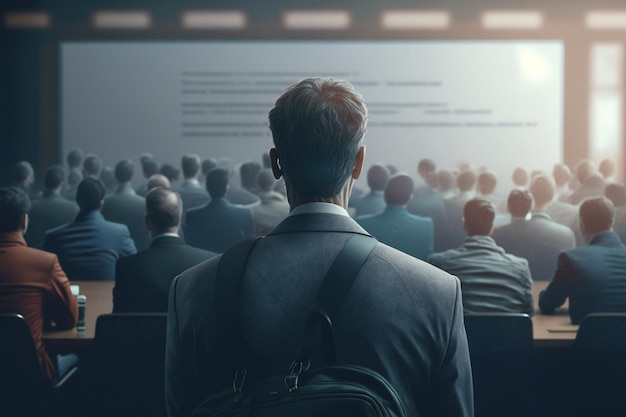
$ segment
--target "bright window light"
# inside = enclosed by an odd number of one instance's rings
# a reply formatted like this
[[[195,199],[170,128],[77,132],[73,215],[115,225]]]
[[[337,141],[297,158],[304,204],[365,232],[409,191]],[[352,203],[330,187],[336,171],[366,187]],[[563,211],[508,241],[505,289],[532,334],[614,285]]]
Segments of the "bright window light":
[[[508,30],[530,30],[542,28],[544,19],[542,13],[534,11],[488,11],[483,13],[482,18],[482,25],[485,29]]]
[[[620,29],[626,29],[626,11],[594,11],[586,14],[586,27],[593,30]]]
[[[383,12],[381,16],[381,25],[384,29],[391,30],[403,30],[418,29],[422,30],[445,29],[449,27],[451,19],[449,13],[444,11],[424,11],[402,10],[391,10]]]
[[[44,29],[50,27],[52,19],[49,13],[45,12],[11,12],[5,14],[5,27],[13,29]]]
[[[283,24],[286,29],[315,29],[338,30],[346,29],[350,27],[352,21],[351,14],[346,11],[290,11],[283,14]]]
[[[183,13],[181,19],[183,28],[188,29],[241,29],[245,28],[247,19],[245,13],[238,11],[189,11]]]
[[[99,29],[148,29],[151,25],[151,16],[148,12],[140,11],[121,12],[117,11],[102,11],[94,13],[93,18],[93,26]]]

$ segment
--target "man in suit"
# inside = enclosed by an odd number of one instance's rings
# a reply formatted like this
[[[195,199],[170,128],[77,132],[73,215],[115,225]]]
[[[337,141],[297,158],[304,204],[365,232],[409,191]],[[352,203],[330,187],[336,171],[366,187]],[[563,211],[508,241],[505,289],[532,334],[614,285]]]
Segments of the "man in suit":
[[[127,226],[137,249],[142,250],[146,249],[150,243],[150,238],[149,234],[145,228],[144,218],[145,214],[145,199],[137,195],[131,184],[131,180],[134,174],[135,167],[133,162],[127,159],[118,162],[115,167],[115,178],[117,182],[117,188],[114,193],[105,198],[102,210],[102,214],[106,220],[123,224]]]
[[[257,194],[258,190],[256,186],[256,176],[261,169],[261,165],[256,162],[250,161],[242,164],[239,168],[240,186],[234,184],[230,186],[226,196],[226,198],[230,203],[240,205],[251,207],[259,204],[260,200]]]
[[[357,218],[358,223],[381,242],[419,259],[425,260],[433,252],[434,240],[434,228],[432,219],[411,214],[406,209],[407,205],[413,197],[414,183],[410,176],[403,174],[397,174],[387,182],[384,192],[384,197],[386,205],[382,213],[369,215]]]
[[[105,220],[100,211],[104,203],[105,188],[99,179],[87,178],[80,183],[77,193],[77,201],[80,211],[73,222],[47,231],[44,241],[43,249],[57,254],[60,263],[70,280],[113,280],[115,276],[115,264],[117,259],[136,253],[136,248],[126,225],[112,222]]]
[[[261,204],[251,207],[254,226],[254,234],[257,236],[263,236],[267,234],[289,214],[289,203],[284,195],[273,190],[276,182],[271,169],[263,169],[257,174],[258,193]]]
[[[366,127],[366,110],[362,97],[346,82],[328,78],[304,79],[287,89],[272,108],[269,117],[275,148],[270,150],[272,170],[276,179],[284,176],[291,215],[264,238],[257,241],[246,263],[241,290],[242,324],[252,365],[247,372],[258,377],[285,372],[296,354],[299,337],[318,288],[328,268],[344,245],[353,235],[367,233],[348,215],[347,208],[351,190],[363,167],[365,148],[362,143]],[[473,414],[472,378],[463,321],[459,282],[455,277],[381,243],[377,242],[333,320],[337,354],[342,362],[367,366],[381,373],[395,387],[412,416],[469,416]],[[218,379],[215,371],[226,358],[216,352],[214,312],[216,271],[220,256],[187,271],[174,280],[170,293],[166,350],[166,403],[170,416],[185,416],[206,397],[232,385],[232,378]]]
[[[459,173],[456,179],[456,184],[458,189],[458,193],[451,197],[444,200],[445,217],[446,221],[443,227],[440,241],[441,245],[440,250],[445,250],[455,248],[462,244],[465,238],[465,232],[462,225],[463,209],[465,203],[473,198],[475,194],[476,174],[470,170],[464,170]]]
[[[187,210],[207,204],[211,198],[206,191],[201,186],[197,178],[201,167],[201,160],[199,156],[195,154],[187,154],[182,157],[181,165],[183,176],[183,181],[180,185],[178,191],[181,197],[184,209]]]
[[[497,228],[493,236],[497,243],[508,252],[528,260],[531,272],[534,280],[549,280],[554,271],[554,263],[561,251],[574,248],[576,244],[575,235],[569,227],[559,224],[553,221],[547,211],[554,197],[554,185],[550,177],[543,174],[535,177],[530,187],[530,191],[534,199],[534,208],[531,219],[527,221],[518,221],[508,227]]]
[[[48,230],[72,221],[78,213],[79,209],[76,203],[65,198],[60,194],[64,183],[65,173],[63,167],[59,165],[52,165],[46,171],[44,181],[45,191],[42,198],[33,202],[29,217],[30,221],[25,237],[31,247],[42,248],[45,232]]]
[[[178,235],[182,212],[182,202],[180,197],[176,192],[163,188],[156,188],[149,191],[146,197],[146,210],[145,223],[153,239],[149,248],[134,255],[122,258],[117,261],[115,276],[115,286],[113,290],[113,312],[167,312],[167,303],[169,290],[172,280],[183,271],[215,255],[216,254],[186,245]]]
[[[186,212],[186,226],[184,233],[186,242],[192,246],[220,253],[235,243],[239,241],[254,235],[254,229],[251,209],[232,204],[225,198],[228,188],[228,171],[216,167],[207,174],[206,185],[211,200],[207,205],[191,209]]]
[[[543,314],[551,314],[569,298],[569,315],[573,324],[579,324],[585,315],[598,312],[626,312],[626,249],[613,229],[615,210],[611,202],[605,197],[593,197],[584,201],[579,208],[580,229],[588,245],[565,251],[559,255],[555,272],[550,283],[539,295],[539,306]]]
[[[460,278],[463,296],[463,306],[465,314],[492,312],[525,313],[533,316],[534,308],[531,274],[526,260],[505,252],[490,236],[493,231],[493,222],[497,211],[491,201],[477,198],[469,201],[464,207],[463,223],[467,234],[467,239],[459,248],[433,254],[427,260],[432,264]]]
[[[58,369],[53,360],[49,357],[42,339],[44,320],[53,319],[59,329],[71,329],[76,323],[78,312],[77,302],[71,292],[69,282],[55,255],[39,250],[27,247],[24,236],[28,226],[30,202],[25,192],[15,187],[0,188],[0,313],[20,313],[26,321],[34,340],[38,359],[43,373],[52,379],[65,370]]]
[[[362,197],[355,199],[351,199],[350,204],[350,208],[354,208],[355,212],[354,217],[357,217],[380,213],[384,211],[386,206],[384,195],[385,187],[390,177],[390,173],[387,167],[381,164],[374,164],[368,169],[367,176],[367,181],[370,191]]]

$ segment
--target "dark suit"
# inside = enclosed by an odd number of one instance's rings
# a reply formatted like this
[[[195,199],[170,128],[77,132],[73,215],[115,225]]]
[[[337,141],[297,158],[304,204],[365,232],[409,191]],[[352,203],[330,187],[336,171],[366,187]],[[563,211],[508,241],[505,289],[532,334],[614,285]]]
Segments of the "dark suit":
[[[170,285],[175,276],[187,269],[215,255],[214,253],[186,245],[182,239],[176,236],[165,235],[155,238],[149,248],[134,255],[119,259],[116,265],[115,284],[113,291],[113,312],[167,312],[167,302]]]
[[[463,321],[460,287],[457,279],[423,262],[383,244],[377,243],[333,320],[338,356],[342,362],[370,366],[389,380],[410,410],[418,410],[421,416],[470,416],[473,406],[471,372]],[[249,374],[262,375],[284,372],[294,358],[305,318],[312,305],[314,296],[330,264],[348,239],[355,233],[367,233],[346,214],[308,213],[305,206],[298,207],[270,234],[256,243],[247,262],[241,288],[242,322],[252,360]],[[205,397],[231,385],[231,381],[216,380],[216,364],[224,359],[215,355],[214,325],[215,277],[219,256],[187,271],[175,279],[171,287],[168,315],[168,338],[166,348],[166,398],[169,414],[173,416],[187,415]]]
[[[145,223],[145,215],[146,213],[144,197],[139,197],[130,186],[126,185],[117,189],[115,193],[106,198],[102,210],[103,215],[108,221],[124,224],[128,227],[131,236],[135,243],[137,250],[145,250],[149,245],[151,239]]]
[[[71,222],[78,215],[79,208],[76,203],[65,198],[58,191],[47,191],[42,198],[33,202],[31,210],[29,214],[29,223],[25,238],[31,247],[40,248],[42,247],[46,231],[64,224]]]
[[[187,210],[207,204],[210,200],[210,196],[201,186],[198,181],[186,181],[182,183],[177,191],[180,195],[183,203],[183,210]]]
[[[186,211],[186,227],[184,232],[185,240],[189,245],[211,251],[220,253],[235,243],[253,235],[254,231],[252,215],[250,209],[232,204],[223,198],[214,198],[207,205]]]
[[[434,228],[432,219],[415,215],[409,213],[405,207],[399,206],[387,206],[382,213],[357,218],[358,223],[381,242],[419,259],[425,260],[433,252],[434,238]]]
[[[467,238],[460,247],[431,255],[427,260],[432,264],[458,277],[461,282],[464,310],[465,314],[472,313],[497,312],[524,313],[533,315],[534,309],[531,275],[527,260],[506,253],[502,248],[497,246],[493,239],[488,236],[473,236]]]
[[[513,218],[510,224],[496,228],[492,235],[494,241],[509,253],[527,259],[529,264],[532,276],[535,281],[545,281],[550,279],[554,272],[558,255],[563,250],[574,248],[576,244],[574,233],[569,227],[554,222],[546,212],[533,212],[531,220],[526,221],[520,218]]]
[[[586,314],[597,312],[626,312],[626,249],[615,232],[599,233],[593,237],[589,245],[565,251],[559,255],[556,271],[548,287],[539,294],[539,306],[543,314],[551,314],[569,298],[569,313],[572,323],[578,324]]]
[[[48,231],[44,241],[44,250],[57,254],[60,263],[70,280],[113,280],[115,276],[115,264],[118,258],[136,253],[136,248],[127,227],[122,224],[106,221],[100,212],[96,210],[88,213],[79,213],[74,222]]]

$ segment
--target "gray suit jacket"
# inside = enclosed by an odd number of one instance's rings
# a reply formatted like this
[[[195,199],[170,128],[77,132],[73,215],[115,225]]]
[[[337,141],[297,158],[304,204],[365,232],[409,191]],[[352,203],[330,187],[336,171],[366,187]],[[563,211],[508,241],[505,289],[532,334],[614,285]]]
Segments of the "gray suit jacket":
[[[378,242],[356,279],[333,322],[339,362],[365,365],[379,372],[389,380],[412,410],[418,410],[421,416],[470,416],[473,412],[473,397],[471,371],[463,322],[460,284],[455,277]],[[291,215],[266,237],[257,242],[246,264],[241,290],[242,320],[251,360],[250,375],[265,375],[286,372],[295,355],[303,324],[320,283],[338,252],[353,234],[366,232],[347,216],[325,213],[308,213]],[[185,416],[207,396],[230,386],[232,381],[216,380],[215,373],[217,363],[225,359],[216,356],[214,308],[216,269],[221,255],[185,272],[174,280],[170,293],[168,316],[168,338],[166,346],[166,400],[170,416]]]
[[[41,249],[46,231],[51,229],[73,221],[79,211],[79,207],[76,203],[65,198],[58,192],[46,192],[42,198],[33,202],[29,216],[29,223],[25,238],[29,246]]]

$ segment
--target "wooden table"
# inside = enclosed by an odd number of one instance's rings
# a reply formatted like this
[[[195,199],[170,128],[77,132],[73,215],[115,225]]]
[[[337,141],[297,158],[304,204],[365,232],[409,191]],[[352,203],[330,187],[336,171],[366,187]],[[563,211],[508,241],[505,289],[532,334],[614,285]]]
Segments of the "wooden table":
[[[74,329],[62,331],[49,331],[44,333],[44,340],[47,347],[59,349],[78,348],[84,348],[92,345],[95,334],[96,319],[99,315],[112,312],[112,290],[114,285],[114,281],[75,281],[72,285],[79,285],[81,294],[87,295],[86,310],[86,331],[78,332]],[[535,347],[548,348],[557,348],[569,346],[575,338],[578,326],[572,326],[567,311],[567,304],[553,315],[542,315],[537,305],[539,292],[547,286],[548,282],[542,281],[533,283],[533,290],[535,298],[536,314],[532,319],[533,324],[534,342]]]
[[[97,317],[102,314],[112,313],[112,290],[114,286],[114,281],[74,281],[70,284],[79,286],[79,293],[86,296],[87,299],[85,311],[85,319],[86,327],[85,331],[78,332],[75,328],[69,330],[59,331],[46,331],[43,335],[44,342],[47,348],[61,350],[69,348],[77,348],[79,349],[92,346],[95,335],[95,329]]]

